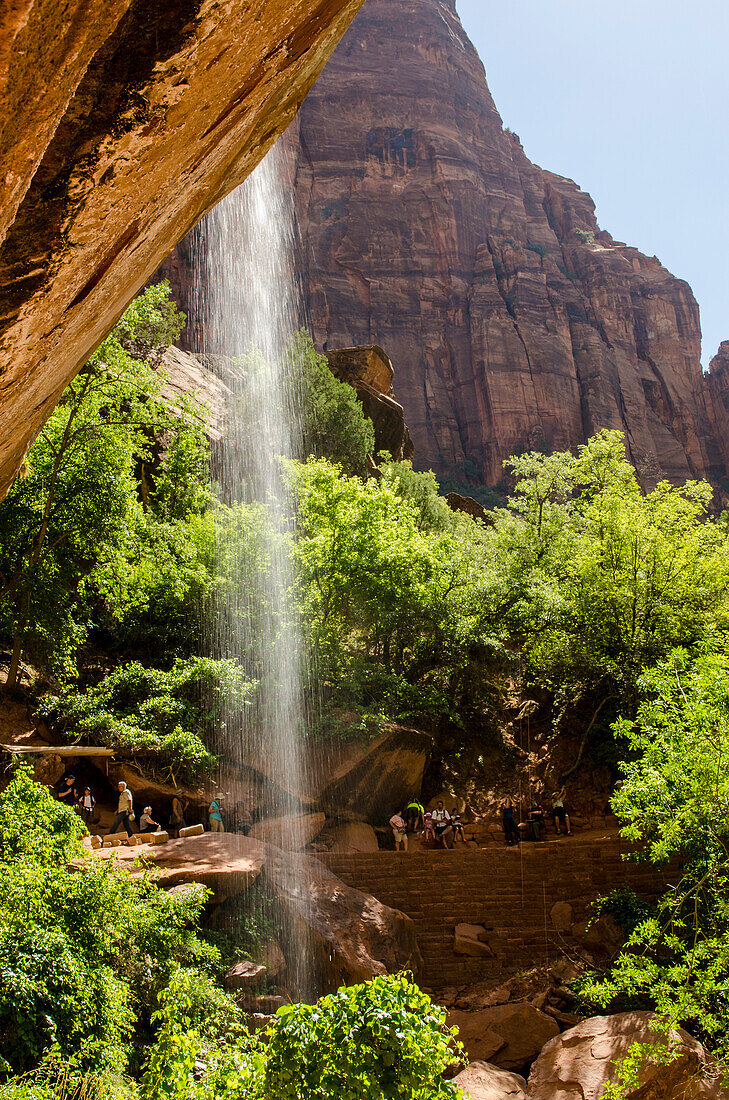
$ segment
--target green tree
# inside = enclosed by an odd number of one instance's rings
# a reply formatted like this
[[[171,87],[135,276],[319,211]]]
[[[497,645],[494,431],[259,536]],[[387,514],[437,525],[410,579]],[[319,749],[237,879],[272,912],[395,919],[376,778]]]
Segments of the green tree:
[[[635,721],[621,719],[615,730],[629,751],[629,758],[622,766],[623,782],[611,801],[625,837],[640,845],[643,855],[659,866],[677,860],[681,869],[672,876],[675,883],[634,927],[627,944],[607,974],[593,978],[586,986],[587,996],[599,1005],[638,1004],[654,1007],[667,1026],[687,1025],[725,1058],[729,1052],[729,776],[729,658],[725,651],[706,651],[694,657],[679,649],[641,677],[639,684],[643,696]]]
[[[169,584],[170,569],[160,569],[160,549],[164,548],[167,567],[175,560],[180,565],[172,571],[182,592],[206,582],[196,562],[190,562],[189,540],[173,538],[173,527],[191,511],[204,507],[207,453],[200,411],[186,401],[173,409],[163,397],[164,376],[157,368],[160,349],[178,335],[184,320],[170,301],[166,283],[148,288],[133,304],[68,388],[29,452],[25,465],[0,506],[0,626],[13,640],[7,687],[15,686],[23,652],[64,680],[75,673],[74,653],[87,634],[94,606],[103,608],[114,621],[151,600],[156,589]],[[161,440],[163,454],[158,456],[156,483],[149,492],[139,481],[140,472],[150,461]]]
[[[332,682],[348,684],[363,695],[360,703],[374,702],[385,693],[400,716],[448,708],[445,693],[455,668],[460,666],[474,626],[480,615],[476,578],[480,571],[478,528],[468,517],[454,516],[445,529],[424,523],[421,503],[403,490],[396,472],[363,483],[359,478],[344,476],[339,466],[322,459],[288,466],[297,490],[298,528],[294,549],[300,602],[325,674]]]
[[[288,355],[301,381],[304,441],[308,453],[340,463],[345,473],[365,475],[367,456],[375,450],[374,430],[371,420],[367,418],[352,386],[335,378],[329,367],[326,357],[317,353],[310,337],[303,331],[295,337]]]

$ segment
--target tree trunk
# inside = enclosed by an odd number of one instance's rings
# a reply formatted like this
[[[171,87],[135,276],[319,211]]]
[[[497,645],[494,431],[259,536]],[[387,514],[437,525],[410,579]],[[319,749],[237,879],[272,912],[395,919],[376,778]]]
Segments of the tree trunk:
[[[12,654],[8,673],[5,684],[6,690],[11,690],[17,686],[19,666],[22,649],[22,630],[24,623],[18,622],[14,637]]]

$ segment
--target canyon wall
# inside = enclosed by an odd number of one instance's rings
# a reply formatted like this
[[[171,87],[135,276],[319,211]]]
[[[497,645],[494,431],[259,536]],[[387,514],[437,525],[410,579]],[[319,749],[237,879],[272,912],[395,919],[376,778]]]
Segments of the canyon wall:
[[[603,426],[624,430],[630,456],[647,487],[664,475],[675,482],[704,475],[718,483],[727,473],[729,388],[701,376],[699,311],[689,285],[669,273],[658,260],[613,239],[596,224],[593,200],[574,183],[531,164],[516,135],[503,128],[479,59],[458,20],[453,0],[367,0],[307,99],[286,140],[294,158],[297,211],[302,241],[302,272],[311,324],[319,348],[380,344],[395,364],[395,394],[404,407],[419,467],[431,467],[452,485],[497,485],[503,476],[502,459],[523,449],[574,447]]]
[[[66,385],[163,258],[207,210],[248,175],[295,115],[300,103],[363,0],[164,0],[17,0],[0,11],[0,434],[0,496]]]

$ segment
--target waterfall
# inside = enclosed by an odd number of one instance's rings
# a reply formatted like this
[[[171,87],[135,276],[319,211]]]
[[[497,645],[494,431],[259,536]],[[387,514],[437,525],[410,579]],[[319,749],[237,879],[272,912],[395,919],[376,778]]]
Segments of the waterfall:
[[[230,802],[254,798],[239,776],[264,774],[274,780],[264,785],[258,812],[280,818],[299,808],[295,798],[304,779],[300,749],[305,720],[304,698],[307,669],[302,631],[292,601],[293,576],[289,545],[294,523],[293,493],[282,476],[280,457],[300,458],[303,448],[297,374],[284,353],[301,323],[301,309],[295,273],[293,191],[287,180],[283,149],[276,146],[244,184],[219,203],[202,222],[195,236],[197,280],[194,310],[209,362],[230,390],[228,422],[214,451],[213,476],[225,505],[245,504],[242,523],[232,529],[219,548],[225,580],[207,625],[212,654],[240,660],[248,677],[259,681],[255,698],[242,717],[234,705],[224,717],[220,748],[223,759],[236,765],[234,781],[221,772],[221,787],[227,788]],[[303,844],[295,817],[289,824],[283,847],[297,851]],[[306,979],[303,945],[297,940],[295,951],[300,988]]]

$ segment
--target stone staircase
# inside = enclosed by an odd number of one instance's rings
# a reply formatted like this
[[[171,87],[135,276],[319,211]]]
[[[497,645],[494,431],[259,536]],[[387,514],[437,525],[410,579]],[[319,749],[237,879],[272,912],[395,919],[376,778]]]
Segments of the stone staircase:
[[[421,980],[430,989],[457,987],[485,979],[503,980],[522,970],[556,961],[557,956],[580,949],[571,932],[557,932],[549,915],[556,902],[570,902],[574,924],[586,921],[592,912],[592,901],[616,888],[628,888],[647,900],[658,895],[678,874],[676,866],[658,870],[650,865],[625,861],[626,844],[615,834],[526,843],[514,848],[490,846],[482,850],[469,847],[444,850],[321,855],[322,861],[347,884],[373,895],[382,902],[404,912],[413,919],[424,965]],[[454,927],[461,923],[484,925],[493,957],[473,958],[454,954]]]

